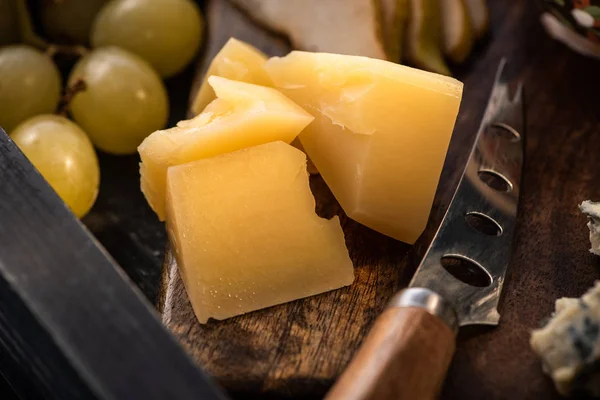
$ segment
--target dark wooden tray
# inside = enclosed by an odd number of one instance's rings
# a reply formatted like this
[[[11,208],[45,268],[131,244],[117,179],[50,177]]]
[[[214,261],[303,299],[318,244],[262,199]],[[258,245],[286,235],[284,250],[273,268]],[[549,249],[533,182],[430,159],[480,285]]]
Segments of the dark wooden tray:
[[[532,2],[491,0],[492,32],[486,43],[479,48],[469,64],[456,70],[457,77],[466,83],[463,102],[427,230],[412,248],[361,226],[346,217],[320,177],[311,178],[311,187],[317,200],[317,212],[326,218],[339,214],[356,271],[356,281],[351,287],[223,321],[201,325],[196,322],[169,251],[164,265],[159,307],[163,320],[202,367],[216,378],[235,398],[321,398],[347,364],[375,318],[395,291],[406,285],[439,225],[463,168],[492,83],[494,72],[501,58],[507,56],[516,77],[524,82],[529,103],[525,174],[515,248],[500,310],[503,319],[496,329],[471,328],[460,332],[457,351],[441,398],[480,399],[557,399],[550,381],[542,374],[540,364],[529,348],[529,332],[552,312],[554,299],[561,296],[580,296],[600,275],[600,259],[589,254],[585,219],[576,208],[581,199],[600,198],[600,116],[597,106],[600,89],[600,63],[577,55],[547,37],[538,22],[539,14]],[[104,210],[101,219],[95,219],[93,212],[86,221],[151,298],[156,295],[156,260],[162,256],[156,243],[164,243],[164,232],[136,191],[131,202],[112,201],[111,195],[133,183],[136,168],[118,158],[103,160],[113,181],[95,210]],[[289,44],[260,28],[223,0],[211,0],[207,7],[208,40],[194,90],[209,61],[231,35],[246,41],[273,55],[286,54]],[[125,211],[138,215],[135,219],[119,219]],[[116,245],[120,234],[129,246]],[[124,170],[128,181],[116,179]]]

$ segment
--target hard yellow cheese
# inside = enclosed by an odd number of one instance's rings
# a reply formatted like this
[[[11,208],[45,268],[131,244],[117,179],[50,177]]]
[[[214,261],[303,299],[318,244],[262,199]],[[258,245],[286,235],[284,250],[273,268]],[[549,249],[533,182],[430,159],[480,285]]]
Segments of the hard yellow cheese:
[[[362,57],[293,51],[287,57],[270,59],[265,67],[275,85],[287,96],[312,113],[315,119],[299,136],[304,148],[349,217],[375,230],[408,243],[414,243],[426,225],[462,97],[462,83],[452,78],[406,67],[389,62]]]
[[[270,87],[274,86],[264,67],[268,58],[259,50],[249,44],[231,37],[212,61],[200,88],[195,97],[191,107],[192,112],[196,115],[203,111],[207,105],[215,99],[216,95],[208,81],[209,76],[217,76],[238,81]],[[318,174],[318,172],[310,159],[308,159],[307,168],[310,174]],[[299,140],[296,138],[291,144],[302,151],[304,151]]]
[[[191,110],[196,115],[202,112],[206,106],[216,98],[216,94],[207,81],[210,76],[218,76],[238,81],[265,86],[272,86],[272,82],[264,69],[264,65],[268,58],[257,49],[252,46],[234,38],[230,38],[212,61],[206,74],[202,84],[192,103]]]
[[[167,198],[167,228],[187,291],[198,320],[204,324],[209,318],[222,319],[338,288],[352,283],[354,278],[352,263],[349,258],[338,218],[327,221],[315,215],[315,202],[309,187],[305,154],[284,142],[274,142],[207,159],[169,168]]]
[[[279,140],[289,143],[312,121],[313,117],[277,90],[260,86],[230,80],[212,75],[208,81],[216,93],[218,99],[209,104],[201,114],[190,120],[182,121],[174,128],[155,132],[145,139],[138,149],[142,161],[140,165],[141,188],[148,202],[161,220],[165,219],[165,193],[167,168],[173,166],[245,148]]]

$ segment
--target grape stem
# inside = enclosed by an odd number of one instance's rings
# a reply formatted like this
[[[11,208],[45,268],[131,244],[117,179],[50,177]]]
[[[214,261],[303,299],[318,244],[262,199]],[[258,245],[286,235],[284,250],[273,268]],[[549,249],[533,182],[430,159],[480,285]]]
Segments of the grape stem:
[[[60,101],[57,114],[63,116],[67,117],[68,111],[69,113],[70,104],[73,99],[77,94],[86,90],[87,86],[83,79],[78,79],[72,84],[66,87],[65,92]]]

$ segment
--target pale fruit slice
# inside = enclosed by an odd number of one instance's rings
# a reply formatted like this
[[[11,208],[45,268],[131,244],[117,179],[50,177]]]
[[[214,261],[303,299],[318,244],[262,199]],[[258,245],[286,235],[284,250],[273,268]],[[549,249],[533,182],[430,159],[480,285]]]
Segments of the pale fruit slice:
[[[145,139],[138,149],[142,161],[140,165],[141,188],[148,202],[161,220],[165,219],[165,193],[167,168],[173,166],[245,148],[279,140],[290,143],[314,118],[292,101],[275,89],[230,80],[212,75],[208,80],[218,98],[207,106],[203,112],[191,120],[182,121],[174,128],[155,132]]]
[[[489,28],[489,12],[487,4],[487,0],[465,0],[466,5],[469,13],[470,19],[474,34],[475,38],[478,40],[485,36]]]
[[[415,67],[445,75],[451,75],[442,53],[442,46],[440,5],[439,0],[409,0],[409,16],[407,24],[405,43],[406,60]]]
[[[315,213],[315,201],[309,188],[305,154],[283,142],[274,142],[207,159],[169,168],[167,198],[167,228],[190,300],[199,322],[204,323],[210,318],[223,319],[349,285],[354,281],[353,267],[345,245],[344,236],[337,217],[331,220],[320,219]]]
[[[375,230],[408,243],[413,243],[422,232],[427,222],[462,96],[462,83],[452,78],[415,69],[389,62],[362,57],[312,53],[294,51],[284,58],[271,58],[265,66],[275,85],[285,94],[314,115],[315,119],[299,136],[303,146],[346,213],[351,218]]]
[[[403,37],[409,10],[409,0],[376,0],[381,14],[382,30],[387,53],[390,61],[400,62],[402,57],[402,49]]]
[[[453,62],[459,64],[465,61],[472,49],[474,43],[474,39],[469,14],[466,6],[464,0],[441,0],[440,2],[442,17],[443,47],[445,55]]]
[[[374,0],[346,0],[342,2],[338,0],[230,0],[244,10],[255,20],[273,30],[287,35],[295,48],[304,50],[368,56],[373,58],[388,59],[382,39],[380,17]]]
[[[206,106],[217,97],[213,89],[208,83],[209,76],[218,76],[233,80],[265,86],[272,86],[272,82],[264,69],[264,65],[267,59],[265,55],[257,49],[250,45],[231,37],[212,61],[201,86],[192,104],[191,108],[192,112],[196,115],[202,112]]]

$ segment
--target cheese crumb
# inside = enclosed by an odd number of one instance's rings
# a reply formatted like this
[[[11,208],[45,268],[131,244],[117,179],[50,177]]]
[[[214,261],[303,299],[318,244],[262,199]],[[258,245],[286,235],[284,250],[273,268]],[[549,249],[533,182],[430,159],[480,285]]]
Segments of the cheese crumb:
[[[590,231],[590,237],[591,247],[590,252],[597,255],[600,255],[600,202],[596,203],[586,200],[588,201],[583,201],[579,207],[582,212],[588,216],[589,220],[587,225]]]
[[[562,298],[557,300],[555,313],[545,326],[532,332],[530,343],[533,350],[542,360],[544,372],[551,376],[559,393],[566,396],[578,393],[585,393],[600,397],[600,280],[580,298]]]

